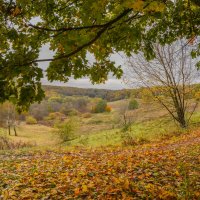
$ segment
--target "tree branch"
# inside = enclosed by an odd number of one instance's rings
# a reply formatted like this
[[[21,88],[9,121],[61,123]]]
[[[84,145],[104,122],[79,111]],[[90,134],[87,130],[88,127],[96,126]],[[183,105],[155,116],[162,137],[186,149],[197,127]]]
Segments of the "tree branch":
[[[65,58],[68,58],[73,55],[79,52],[83,49],[91,45],[92,44],[101,37],[102,34],[111,26],[125,16],[131,11],[133,10],[131,9],[126,9],[125,11],[115,18],[109,22],[105,24],[103,28],[97,32],[96,36],[88,42],[84,44],[81,46],[80,46],[75,50],[67,54],[59,56],[55,58],[45,59],[40,59],[32,61],[28,63],[26,63],[27,65],[39,62],[53,61],[58,60]]]
[[[67,28],[63,27],[58,29],[53,29],[44,27],[38,26],[31,24],[26,25],[33,28],[34,28],[38,30],[47,31],[56,32],[67,31],[80,30],[87,29],[100,28],[104,27],[108,24],[106,23],[107,24],[94,25],[75,27],[65,27]]]

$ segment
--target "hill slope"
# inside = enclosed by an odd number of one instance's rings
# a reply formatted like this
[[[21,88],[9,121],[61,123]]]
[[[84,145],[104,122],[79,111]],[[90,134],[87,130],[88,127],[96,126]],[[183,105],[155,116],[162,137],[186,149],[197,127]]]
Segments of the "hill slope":
[[[1,163],[0,164],[0,195],[5,199],[67,199],[198,199],[200,196],[200,179],[199,172],[200,162],[199,158],[200,152],[200,130],[187,135],[185,134],[178,137],[174,137],[169,140],[164,140],[158,143],[153,143],[132,147],[104,148],[89,149],[83,148],[78,148],[69,150],[61,149],[57,149],[45,151],[15,152],[8,153],[0,156]]]

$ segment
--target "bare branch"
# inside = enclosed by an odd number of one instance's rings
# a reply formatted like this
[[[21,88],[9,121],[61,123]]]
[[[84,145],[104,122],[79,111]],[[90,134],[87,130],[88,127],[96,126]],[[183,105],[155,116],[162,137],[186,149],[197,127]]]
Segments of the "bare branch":
[[[191,57],[189,55],[190,50],[186,47],[183,47],[184,41],[180,40],[173,43],[174,44],[162,46],[154,43],[155,60],[147,61],[142,53],[140,53],[137,55],[133,55],[131,59],[129,59],[128,66],[128,72],[126,76],[129,83],[137,82],[141,86],[145,87],[151,92],[153,96],[168,112],[172,117],[175,120],[183,127],[187,127],[186,113],[188,110],[189,105],[186,98],[187,92],[190,88],[190,84],[193,84],[195,74],[197,74],[197,70],[194,65],[191,61]],[[191,113],[192,114],[196,108],[196,105]],[[177,48],[182,50],[177,52]],[[153,91],[156,89],[157,92]]]

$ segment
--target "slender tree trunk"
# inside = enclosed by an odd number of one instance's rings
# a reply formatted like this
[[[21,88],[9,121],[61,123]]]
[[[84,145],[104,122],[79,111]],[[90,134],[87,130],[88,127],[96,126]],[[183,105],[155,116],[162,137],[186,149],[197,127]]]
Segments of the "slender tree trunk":
[[[127,124],[126,119],[126,115],[125,113],[123,117],[124,119],[124,124],[126,125]]]
[[[182,128],[186,128],[187,126],[186,119],[185,118],[185,114],[184,110],[183,110],[180,108],[178,108],[177,111],[177,115],[178,121],[180,125]]]
[[[16,126],[14,125],[13,129],[14,128],[15,137],[16,136],[17,136]]]
[[[179,116],[179,122],[181,127],[183,128],[187,128],[187,124],[185,118],[185,116],[183,114],[180,118]]]
[[[10,136],[11,134],[10,125],[8,125],[8,132]]]

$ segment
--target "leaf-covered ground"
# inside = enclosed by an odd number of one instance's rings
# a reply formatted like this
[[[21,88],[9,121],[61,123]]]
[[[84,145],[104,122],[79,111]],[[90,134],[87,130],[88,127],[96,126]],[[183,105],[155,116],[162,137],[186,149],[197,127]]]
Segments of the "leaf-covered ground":
[[[0,199],[15,199],[19,200],[24,199],[83,199],[180,199],[200,199],[200,193],[200,136],[200,132],[194,132],[157,143],[154,143],[132,147],[114,147],[89,149],[79,148],[69,150],[59,149],[45,151],[23,152],[12,152],[8,154],[0,154]]]

